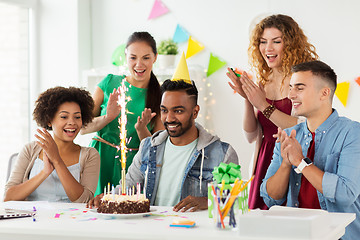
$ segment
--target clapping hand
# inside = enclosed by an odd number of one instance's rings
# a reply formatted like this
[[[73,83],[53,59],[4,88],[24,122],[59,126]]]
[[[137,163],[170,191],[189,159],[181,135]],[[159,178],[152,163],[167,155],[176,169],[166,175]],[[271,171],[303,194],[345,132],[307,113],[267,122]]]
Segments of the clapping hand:
[[[280,128],[278,128],[278,135],[277,133],[278,138],[277,142],[280,142],[281,146],[281,155],[283,158],[283,164],[284,162],[288,165],[291,165],[298,166],[302,159],[304,158],[302,152],[302,148],[299,142],[297,141],[296,136],[296,130],[292,130],[289,137],[285,131]]]
[[[241,77],[236,76],[236,75],[231,68],[227,68],[228,70],[228,72],[226,74],[231,81],[232,82],[228,82],[229,86],[236,92],[244,98],[247,99],[247,97],[244,91],[243,92],[242,84],[240,80]]]
[[[242,89],[246,96],[246,97],[253,106],[259,110],[262,111],[269,105],[267,101],[266,100],[266,96],[263,84],[259,82],[259,85],[255,84],[249,77],[245,71],[244,71],[239,80],[240,81],[242,85]]]
[[[61,160],[57,145],[54,140],[50,133],[45,129],[40,130],[39,128],[37,131],[39,133],[34,136],[38,139],[37,144],[41,147],[43,151],[43,155],[44,167],[45,172],[50,174],[54,169],[54,163],[56,163]]]
[[[44,151],[43,153],[43,160],[44,166],[43,170],[46,175],[50,175],[53,172],[54,168],[54,167],[51,162],[50,162],[48,157],[46,153]]]

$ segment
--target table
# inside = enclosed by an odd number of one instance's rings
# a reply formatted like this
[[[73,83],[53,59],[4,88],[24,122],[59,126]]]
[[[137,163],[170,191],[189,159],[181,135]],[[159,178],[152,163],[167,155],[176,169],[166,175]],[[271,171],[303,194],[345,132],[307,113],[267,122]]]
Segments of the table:
[[[0,207],[8,207],[26,209],[31,209],[34,205],[37,209],[36,219],[35,223],[31,218],[23,218],[0,220],[0,239],[4,240],[11,239],[31,240],[52,239],[77,239],[81,240],[104,239],[177,239],[181,240],[196,239],[216,240],[223,239],[245,239],[237,231],[231,230],[222,230],[216,229],[213,220],[208,218],[208,211],[177,213],[172,211],[172,207],[152,207],[153,212],[151,216],[128,219],[104,219],[98,214],[90,212],[85,206],[85,204],[71,203],[29,202],[8,202],[4,203],[0,203]],[[345,231],[345,227],[355,219],[355,214],[343,213],[331,213],[333,230],[321,239],[337,239],[343,235]],[[192,228],[178,228],[168,227],[173,221],[173,219],[186,218],[196,221],[196,227]],[[255,237],[251,239],[262,239]]]

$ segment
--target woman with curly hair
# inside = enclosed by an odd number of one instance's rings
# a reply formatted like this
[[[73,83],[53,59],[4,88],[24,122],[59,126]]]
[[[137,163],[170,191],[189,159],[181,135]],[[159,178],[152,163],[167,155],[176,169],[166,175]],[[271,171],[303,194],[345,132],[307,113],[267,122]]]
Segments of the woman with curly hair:
[[[55,87],[43,92],[36,101],[33,116],[39,127],[35,136],[38,140],[25,145],[19,154],[15,165],[11,173],[9,180],[6,185],[4,201],[17,200],[76,202],[88,202],[94,195],[96,188],[100,165],[100,157],[96,149],[89,147],[81,147],[73,142],[82,127],[91,122],[93,118],[92,113],[94,106],[94,102],[88,91],[73,87],[66,88],[62,87]],[[48,131],[53,130],[53,137]]]
[[[258,80],[258,85],[250,80],[248,75],[244,72],[241,77],[237,77],[229,68],[227,75],[230,79],[232,83],[228,82],[231,88],[244,98],[245,104],[243,128],[247,139],[250,143],[256,140],[256,147],[252,172],[255,176],[251,184],[249,195],[249,207],[252,209],[258,208],[263,209],[268,209],[260,196],[260,187],[262,180],[265,176],[268,167],[271,161],[275,142],[273,135],[277,133],[277,127],[284,129],[296,125],[299,120],[295,117],[291,116],[292,104],[288,98],[290,77],[291,77],[291,67],[296,64],[318,59],[314,46],[308,42],[308,40],[299,26],[291,17],[279,14],[266,17],[257,24],[253,30],[250,39],[250,44],[248,49],[249,61],[251,65],[256,71]]]
[[[157,58],[156,40],[147,32],[134,32],[128,39],[125,52],[127,64],[130,73],[128,76],[110,74],[99,83],[96,88],[93,97],[95,103],[94,114],[95,118],[93,122],[81,131],[81,134],[96,132],[98,136],[106,141],[106,143],[94,140],[89,144],[100,152],[101,160],[101,165],[98,186],[95,195],[103,193],[104,188],[109,183],[114,186],[118,185],[121,178],[121,166],[120,162],[121,156],[120,151],[114,147],[120,144],[119,118],[120,114],[120,107],[117,102],[120,92],[118,89],[121,85],[123,81],[128,90],[125,95],[132,100],[127,102],[126,109],[127,122],[126,127],[128,141],[125,146],[130,150],[126,154],[126,171],[130,165],[135,155],[138,151],[141,140],[164,128],[160,120],[160,104],[161,96],[159,83],[152,70],[153,65]]]

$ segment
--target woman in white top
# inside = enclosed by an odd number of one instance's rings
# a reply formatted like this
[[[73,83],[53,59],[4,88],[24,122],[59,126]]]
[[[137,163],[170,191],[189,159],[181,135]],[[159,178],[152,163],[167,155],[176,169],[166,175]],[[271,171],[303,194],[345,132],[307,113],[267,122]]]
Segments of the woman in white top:
[[[15,200],[35,200],[39,201],[43,200],[69,202],[86,202],[93,197],[97,185],[100,163],[100,157],[97,151],[93,148],[79,146],[73,142],[82,127],[93,120],[92,112],[94,105],[92,98],[88,91],[73,87],[66,88],[62,87],[56,87],[47,90],[39,96],[36,102],[36,106],[33,113],[34,119],[42,129],[38,129],[35,135],[37,141],[27,144],[20,152],[14,168],[6,185],[4,201]],[[53,137],[48,131],[53,130]]]

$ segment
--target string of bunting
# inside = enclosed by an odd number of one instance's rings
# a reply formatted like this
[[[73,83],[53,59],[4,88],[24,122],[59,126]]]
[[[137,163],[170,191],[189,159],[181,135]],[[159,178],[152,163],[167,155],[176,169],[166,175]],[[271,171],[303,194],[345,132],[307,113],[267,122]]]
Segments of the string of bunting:
[[[205,46],[197,40],[193,38],[185,28],[179,24],[177,24],[173,37],[173,41],[177,43],[182,43],[187,41],[188,43],[187,49],[186,58],[190,58],[190,57],[195,55],[204,50]],[[217,56],[210,51],[210,54],[207,71],[207,78],[214,73],[219,70],[227,64],[226,61]],[[338,84],[335,94],[342,104],[346,107],[349,93],[350,82],[346,81]],[[157,18],[169,12],[169,10],[161,0],[155,0],[148,19],[152,19]],[[360,86],[360,77],[356,77],[355,82]]]
[[[190,35],[186,29],[179,24],[177,24],[173,37],[173,41],[177,43],[182,43],[187,41],[188,43],[186,55],[186,59],[190,58],[205,49],[205,46],[200,42]],[[226,61],[222,60],[222,59],[211,52],[210,54],[207,71],[207,77],[208,77],[226,65]],[[164,3],[160,0],[155,0],[149,15],[148,20],[157,18],[169,12],[169,10]]]

